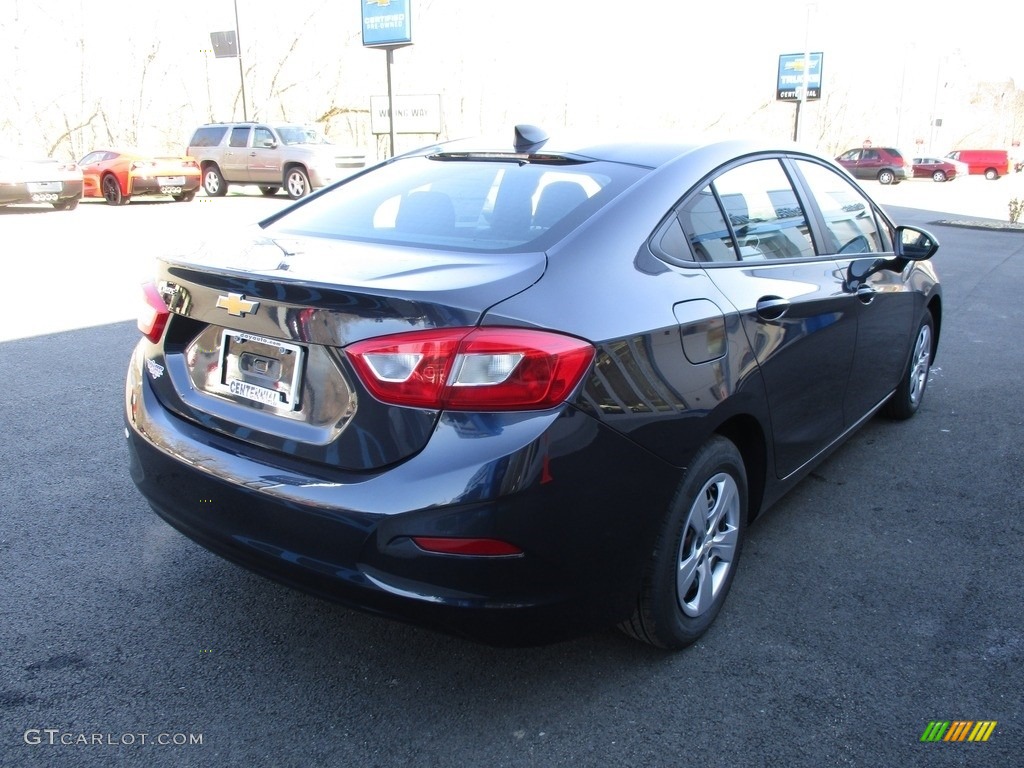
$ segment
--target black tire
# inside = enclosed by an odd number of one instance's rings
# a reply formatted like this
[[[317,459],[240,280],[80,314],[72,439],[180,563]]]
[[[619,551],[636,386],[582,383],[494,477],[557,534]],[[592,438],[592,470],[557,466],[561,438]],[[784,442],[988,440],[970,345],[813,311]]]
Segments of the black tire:
[[[987,180],[995,180],[999,178],[998,172],[994,169],[991,168],[986,170],[984,175]]]
[[[947,178],[945,172],[939,170],[933,171],[932,177],[933,181],[938,183],[945,182]]]
[[[277,194],[280,188],[276,186],[260,186],[259,188],[261,193],[265,196],[273,196]]]
[[[214,165],[210,165],[203,171],[203,186],[207,195],[211,197],[222,197],[227,194],[228,185],[221,174],[218,167]]]
[[[735,444],[723,437],[715,436],[702,446],[694,457],[666,515],[647,568],[633,617],[618,626],[628,635],[659,648],[677,650],[692,644],[708,630],[723,605],[734,577],[742,548],[746,522],[748,489],[745,467]]]
[[[888,169],[884,169],[877,174],[877,179],[880,184],[885,185],[893,184],[896,179],[894,172]]]
[[[79,198],[71,198],[69,199],[60,200],[52,204],[54,209],[61,211],[69,211],[73,210],[78,206]]]
[[[127,204],[129,199],[128,196],[123,195],[118,181],[115,176],[108,174],[101,179],[101,190],[106,203],[113,206],[119,206]]]
[[[288,196],[292,199],[297,199],[303,197],[309,193],[311,189],[309,178],[303,168],[295,166],[287,170],[285,175],[284,186]]]
[[[197,190],[192,190],[183,194],[171,196],[177,202],[191,202],[196,195]]]
[[[884,407],[883,413],[890,418],[900,420],[909,419],[917,412],[922,402],[929,376],[935,340],[935,327],[931,312],[926,312],[915,337],[910,357],[899,385]]]

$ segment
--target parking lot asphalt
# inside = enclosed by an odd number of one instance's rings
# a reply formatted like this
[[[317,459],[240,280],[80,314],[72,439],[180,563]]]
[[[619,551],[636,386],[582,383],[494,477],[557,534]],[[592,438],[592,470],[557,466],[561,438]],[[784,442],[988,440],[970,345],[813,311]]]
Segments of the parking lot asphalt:
[[[153,249],[258,218],[287,201],[242,197],[185,205],[152,202],[115,209],[89,203],[70,213],[0,213],[0,237],[14,246],[0,320],[0,420],[5,435],[0,445],[0,618],[0,765],[5,766],[861,766],[1017,766],[1024,743],[1024,507],[1020,378],[1024,233],[941,224],[953,213],[983,220],[982,213],[913,205],[915,196],[953,192],[970,197],[971,188],[916,182],[880,191],[878,198],[898,221],[930,227],[943,245],[935,260],[945,288],[940,348],[922,410],[908,422],[872,421],[752,528],[732,593],[715,626],[699,643],[678,655],[656,652],[612,631],[549,647],[499,651],[351,611],[280,587],[219,559],[176,533],[150,512],[129,479],[121,413],[125,370],[135,338],[133,292]],[[932,721],[997,722],[984,743],[921,741]]]

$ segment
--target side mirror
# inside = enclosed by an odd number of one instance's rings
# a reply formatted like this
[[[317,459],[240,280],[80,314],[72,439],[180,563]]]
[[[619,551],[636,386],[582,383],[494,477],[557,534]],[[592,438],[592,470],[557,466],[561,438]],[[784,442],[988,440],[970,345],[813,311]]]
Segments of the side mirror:
[[[270,148],[271,149],[276,148],[277,144],[276,140],[271,139],[267,139],[263,141],[262,146],[266,148]]]
[[[911,261],[926,260],[931,258],[939,248],[939,244],[936,238],[930,233],[920,228],[905,225],[897,227],[896,232],[895,254],[897,258]]]

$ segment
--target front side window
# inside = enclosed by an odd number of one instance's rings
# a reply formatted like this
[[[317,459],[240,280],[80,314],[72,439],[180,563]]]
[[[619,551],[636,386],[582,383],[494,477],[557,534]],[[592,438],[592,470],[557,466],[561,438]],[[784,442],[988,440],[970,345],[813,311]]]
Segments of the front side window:
[[[820,164],[799,160],[795,163],[807,183],[824,219],[826,241],[825,246],[827,253],[850,254],[879,252],[890,249],[888,239],[880,228],[871,203],[858,189],[845,178]]]
[[[268,128],[261,126],[255,128],[253,147],[269,147],[273,145],[275,141],[273,134]]]

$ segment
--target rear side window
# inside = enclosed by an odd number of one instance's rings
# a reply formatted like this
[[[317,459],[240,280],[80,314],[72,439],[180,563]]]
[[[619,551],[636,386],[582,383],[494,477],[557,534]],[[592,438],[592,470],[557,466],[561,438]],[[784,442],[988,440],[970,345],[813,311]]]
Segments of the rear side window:
[[[482,250],[541,250],[560,239],[647,171],[641,168],[604,162],[528,162],[441,156],[405,158],[356,177],[294,209],[271,225],[272,230],[296,234],[451,249]]]
[[[227,126],[205,126],[196,130],[190,142],[190,146],[197,147],[215,147],[219,145],[227,130]]]
[[[766,159],[749,162],[726,171],[713,180],[711,184],[687,199],[679,209],[676,221],[671,223],[659,244],[668,255],[706,262],[757,261],[814,257],[815,253],[806,216],[788,177],[778,159]],[[681,256],[677,248],[683,240],[688,244],[693,256]],[[677,225],[682,233],[682,239],[673,233]]]
[[[249,134],[251,129],[248,127],[236,127],[231,129],[231,134],[229,140],[229,146],[237,148],[247,146]]]
[[[880,227],[871,202],[845,178],[819,164],[797,159],[796,165],[807,184],[821,212],[825,226],[825,253],[845,254],[871,253],[889,250],[889,241]]]

